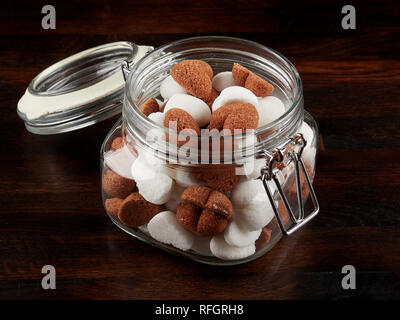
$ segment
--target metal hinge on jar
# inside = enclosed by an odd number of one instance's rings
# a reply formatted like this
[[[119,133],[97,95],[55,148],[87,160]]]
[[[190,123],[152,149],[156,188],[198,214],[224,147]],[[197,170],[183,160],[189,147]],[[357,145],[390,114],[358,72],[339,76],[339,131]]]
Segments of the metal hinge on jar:
[[[125,82],[127,81],[127,78],[131,70],[130,65],[130,61],[126,60],[124,60],[121,65],[122,72]]]
[[[127,80],[127,78],[129,74],[131,71],[132,60],[124,60],[121,65],[122,72],[124,79],[125,83]],[[154,47],[150,46],[140,46],[145,49],[144,55],[146,55],[150,52],[154,50]]]
[[[272,206],[280,228],[283,234],[289,235],[301,228],[319,213],[319,204],[302,158],[302,154],[303,150],[306,145],[306,141],[302,134],[298,133],[288,139],[278,147],[271,151],[265,151],[265,155],[267,159],[266,167],[261,170],[261,177],[267,194]],[[279,181],[277,174],[279,170],[273,167],[275,163],[281,163],[283,162],[287,164],[294,162],[296,190],[299,212],[297,216],[296,216],[291,207]],[[272,192],[268,183],[269,181],[273,181],[288,213],[293,224],[288,228],[285,227],[277,207],[274,200]],[[300,178],[300,170],[302,170],[308,186],[312,201],[314,205],[314,210],[305,217],[305,211]]]

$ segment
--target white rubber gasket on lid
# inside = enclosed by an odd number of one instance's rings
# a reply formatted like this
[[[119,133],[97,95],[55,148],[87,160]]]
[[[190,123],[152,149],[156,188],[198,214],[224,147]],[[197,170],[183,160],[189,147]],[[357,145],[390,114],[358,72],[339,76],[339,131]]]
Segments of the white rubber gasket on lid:
[[[74,91],[62,94],[52,95],[37,95],[30,92],[28,87],[18,103],[18,111],[24,114],[28,120],[34,120],[49,114],[68,110],[89,104],[104,97],[111,95],[124,87],[125,82],[122,70],[90,86]],[[85,50],[61,61],[46,69],[49,73],[53,69],[55,70],[71,62],[87,55],[106,46],[106,45]],[[135,63],[143,57],[149,50],[149,46],[137,46],[138,50],[132,62]]]

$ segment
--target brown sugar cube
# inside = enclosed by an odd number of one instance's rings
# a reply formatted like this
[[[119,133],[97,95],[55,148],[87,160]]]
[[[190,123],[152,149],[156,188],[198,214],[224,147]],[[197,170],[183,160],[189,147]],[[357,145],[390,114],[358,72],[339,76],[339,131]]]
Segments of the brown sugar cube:
[[[221,107],[211,114],[210,122],[208,126],[208,130],[216,129],[219,131],[223,130],[225,120],[229,115],[229,114],[233,112],[233,110],[236,105],[235,103],[231,103],[233,104],[228,104]]]
[[[149,202],[144,199],[138,192],[134,192],[124,199],[119,209],[118,213],[118,217],[121,222],[127,226],[132,227],[136,227],[144,225],[148,223],[154,216],[160,212],[165,211],[165,207],[161,205],[156,205]]]
[[[202,208],[206,206],[207,201],[212,191],[213,190],[209,188],[204,186],[191,186],[187,188],[186,188],[182,194],[181,196],[181,200],[185,202],[191,203]]]
[[[251,72],[246,68],[237,63],[234,63],[233,66],[232,71],[232,75],[236,83],[240,86],[244,86],[247,78]]]
[[[111,170],[107,170],[103,176],[102,185],[104,191],[111,197],[120,198],[124,198],[128,196],[133,190],[135,186],[135,181],[131,179],[128,179],[119,175]]]
[[[269,242],[271,238],[271,232],[268,228],[264,227],[259,237],[255,242],[256,250],[258,250],[266,246]]]
[[[175,130],[179,135],[172,134],[168,134],[168,141],[176,143],[179,147],[190,141],[190,137],[187,135],[193,135],[193,133],[200,135],[200,129],[197,123],[193,117],[187,112],[181,109],[177,108],[172,108],[165,113],[164,121],[163,123],[165,127]]]
[[[212,113],[209,126],[209,130],[216,129],[220,131],[224,129],[230,130],[232,134],[234,129],[242,130],[243,132],[249,129],[256,129],[258,125],[259,117],[257,110],[252,104],[248,103],[240,102],[236,102],[222,106],[213,113]]]
[[[224,193],[229,191],[239,182],[239,177],[236,173],[236,166],[225,166],[228,168],[209,170],[204,170],[200,172],[196,175],[198,179],[205,182],[208,186],[214,189]]]
[[[124,144],[124,142],[122,138],[123,137],[119,137],[115,138],[112,142],[111,147],[114,151],[115,150],[122,148]]]
[[[106,209],[108,213],[109,213],[113,216],[117,217],[119,209],[123,201],[123,199],[117,198],[109,198],[111,199],[106,199],[105,204]]]
[[[141,110],[146,116],[149,116],[151,113],[158,112],[160,108],[159,109],[159,105],[155,98],[151,97],[142,105]]]
[[[200,60],[191,60],[198,64],[201,69],[206,73],[211,80],[212,80],[213,76],[213,72],[212,68],[207,62]]]
[[[290,218],[289,213],[288,213],[282,200],[278,200],[278,211],[280,215],[282,222],[284,226],[289,222]],[[266,227],[271,230],[280,230],[280,228],[276,217],[274,217],[271,221]]]
[[[181,197],[182,202],[179,205],[177,211],[177,221],[186,229],[196,234],[204,236],[212,236],[221,233],[226,228],[228,221],[231,217],[232,213],[232,205],[229,199],[223,194],[217,191],[201,186],[193,186],[186,189],[183,193]]]
[[[173,79],[189,92],[192,95],[200,99],[206,99],[210,96],[212,89],[212,84],[210,76],[210,69],[205,66],[205,62],[198,60],[186,60],[181,62],[180,62],[173,67],[170,72]],[[212,78],[212,72],[211,75]]]
[[[186,229],[196,234],[198,233],[197,230],[197,224],[199,220],[201,214],[203,210],[202,208],[191,203],[185,202],[181,202],[178,206],[178,207],[176,215],[178,222]]]
[[[204,99],[204,102],[208,105],[210,109],[212,109],[212,105],[217,97],[219,96],[219,92],[213,88],[212,89],[210,96],[208,98]]]
[[[187,112],[181,109],[177,108],[172,108],[165,113],[164,121],[163,123],[165,127],[170,128],[176,129],[180,133],[185,133],[185,130],[188,134],[192,133],[189,131],[193,130],[198,135],[200,135],[200,129],[197,123],[193,117]],[[176,128],[172,127],[176,124]]]
[[[237,84],[246,88],[253,92],[257,97],[263,97],[271,95],[274,89],[272,85],[246,68],[235,62],[232,69],[232,75]]]
[[[197,226],[197,233],[203,236],[213,236],[217,234],[222,233],[225,229],[227,225],[228,221],[225,217],[219,215],[212,211],[205,209],[204,209],[201,214],[198,221]]]
[[[208,198],[206,205],[205,203],[205,208],[213,212],[215,212],[228,219],[230,219],[232,215],[232,204],[231,202],[223,193],[213,190],[210,194]]]
[[[223,175],[214,174],[211,176],[203,176],[203,180],[207,183],[207,185],[221,192],[227,192],[233,189],[233,187],[237,184],[239,180],[239,176],[238,176],[234,173],[230,173],[232,174],[221,174]]]
[[[225,119],[223,130],[229,130],[233,134],[235,129],[237,130],[241,130],[243,133],[250,129],[256,129],[258,125],[259,117],[258,113],[256,109],[253,105],[247,103],[240,108],[236,108],[236,110]]]
[[[246,79],[244,87],[248,89],[254,93],[257,97],[265,97],[271,95],[274,90],[274,87],[269,83],[265,80],[255,74],[251,72]]]

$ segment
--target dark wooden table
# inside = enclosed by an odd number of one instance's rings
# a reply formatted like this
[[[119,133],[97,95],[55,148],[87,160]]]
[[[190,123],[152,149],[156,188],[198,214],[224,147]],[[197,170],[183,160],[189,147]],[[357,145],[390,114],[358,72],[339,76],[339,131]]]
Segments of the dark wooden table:
[[[57,30],[41,30],[41,3],[26,1],[3,1],[0,13],[0,114],[1,118],[0,241],[0,298],[79,299],[285,299],[400,298],[400,120],[399,7],[395,1],[353,1],[357,14],[357,30],[341,29],[341,8],[346,3],[311,1],[303,5],[298,2],[224,1],[220,2],[150,1],[120,3],[107,0],[54,2],[57,12]],[[278,50],[294,63],[302,76],[306,108],[317,120],[323,136],[317,167],[315,186],[321,205],[321,214],[302,230],[284,239],[269,253],[255,261],[235,267],[213,267],[200,264],[162,252],[130,237],[115,227],[107,217],[101,204],[99,170],[99,147],[115,119],[77,132],[53,136],[39,136],[28,133],[16,113],[16,104],[31,79],[45,67],[71,54],[96,45],[118,40],[128,40],[141,44],[158,45],[197,34],[210,35],[230,35],[254,40]],[[41,287],[41,267],[54,264],[57,272],[57,289],[44,291]],[[353,265],[357,272],[357,290],[343,290],[341,286],[343,265]]]

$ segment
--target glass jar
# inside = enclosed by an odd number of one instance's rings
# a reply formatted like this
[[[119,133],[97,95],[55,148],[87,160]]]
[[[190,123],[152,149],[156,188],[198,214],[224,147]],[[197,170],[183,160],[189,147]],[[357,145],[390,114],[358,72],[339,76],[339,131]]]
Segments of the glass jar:
[[[313,218],[319,211],[318,203],[311,185],[315,170],[318,135],[317,125],[311,115],[304,111],[302,83],[298,72],[288,60],[278,53],[262,45],[242,39],[222,37],[199,37],[177,41],[163,46],[148,54],[129,69],[124,94],[122,117],[109,132],[101,149],[101,169],[103,205],[112,222],[129,234],[160,249],[204,263],[219,265],[232,265],[246,262],[261,256],[273,248],[283,235],[289,235]],[[139,109],[149,97],[160,98],[159,85],[169,74],[170,69],[177,63],[188,59],[200,59],[210,64],[215,74],[224,71],[230,71],[235,61],[271,83],[275,88],[273,95],[284,101],[285,113],[270,123],[244,135],[232,135],[233,147],[229,160],[220,148],[212,149],[206,161],[199,161],[204,151],[203,144],[196,144],[197,152],[188,154],[188,149],[166,142],[170,129],[158,125],[143,114]],[[204,186],[222,193],[231,201],[233,213],[227,220],[227,225],[240,220],[250,212],[264,212],[265,223],[260,233],[249,229],[256,238],[251,244],[225,255],[234,246],[221,244],[227,236],[227,227],[217,235],[202,236],[192,232],[185,244],[179,243],[180,232],[189,232],[185,229],[177,230],[179,223],[167,219],[158,226],[168,232],[169,228],[168,221],[174,226],[170,240],[167,234],[156,240],[146,226],[151,218],[132,223],[118,215],[122,204],[133,193],[139,197],[146,193],[157,193],[168,179],[169,191],[155,203],[159,211],[171,211],[170,219],[174,219],[178,205],[182,202],[181,195],[184,190],[192,186]],[[143,174],[153,173],[151,188],[134,182],[132,170],[143,168]],[[141,207],[139,215],[147,213],[148,209]],[[217,251],[222,252],[216,256],[212,253]],[[254,195],[249,190],[258,190]]]

